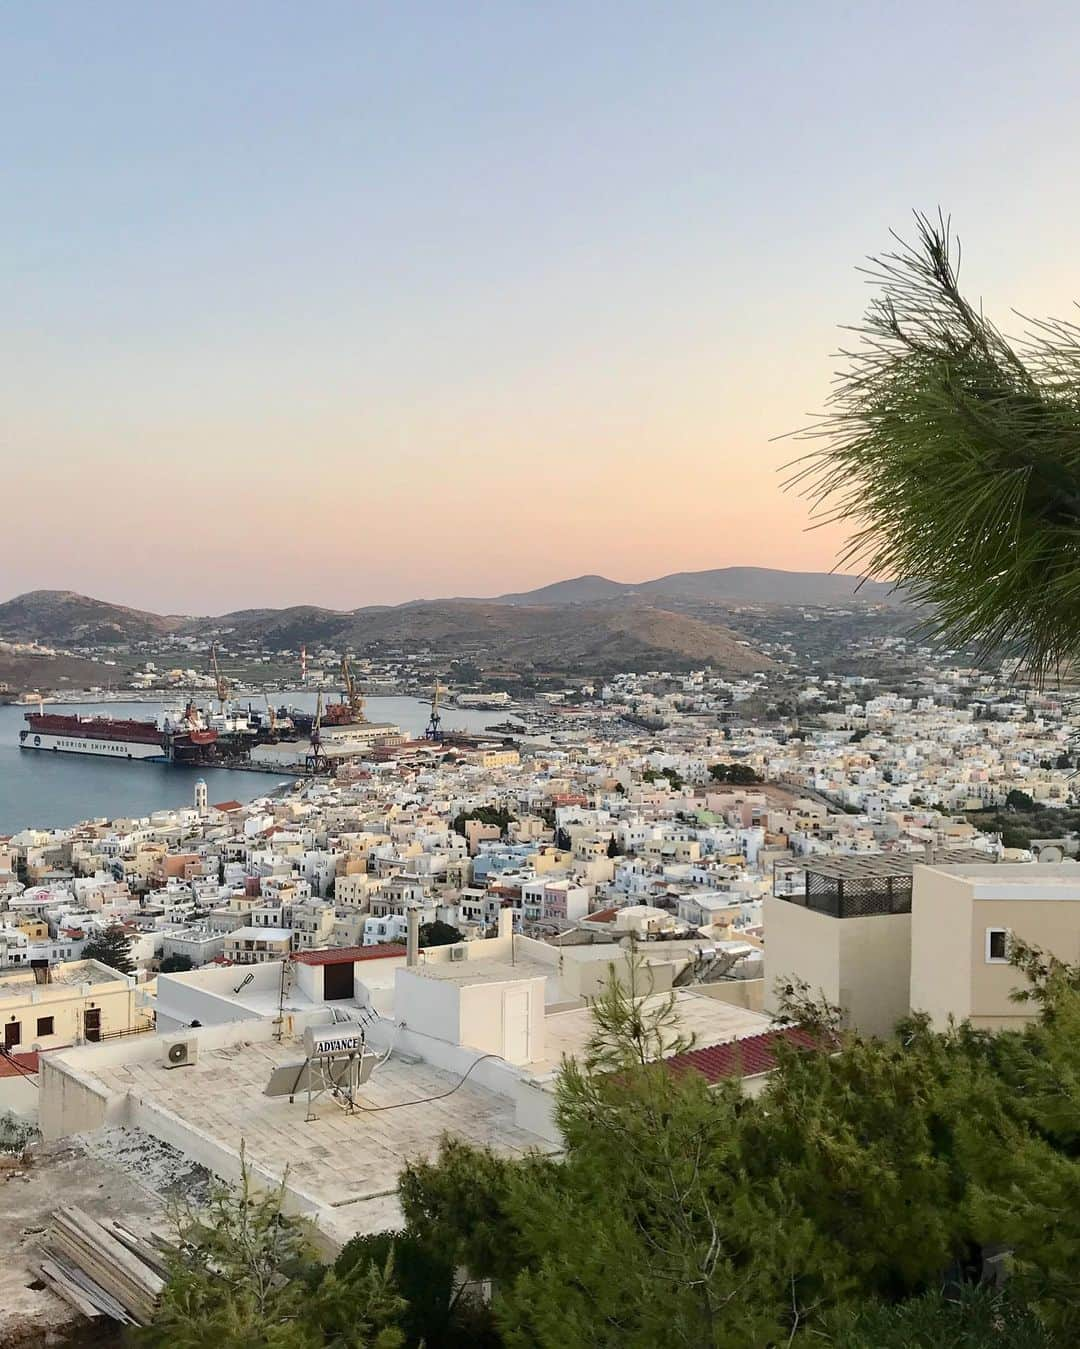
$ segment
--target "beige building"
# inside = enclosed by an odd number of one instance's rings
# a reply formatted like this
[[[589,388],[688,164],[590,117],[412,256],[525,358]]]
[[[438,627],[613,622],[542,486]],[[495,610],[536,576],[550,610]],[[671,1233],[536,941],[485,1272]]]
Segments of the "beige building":
[[[841,1009],[846,1025],[868,1035],[887,1036],[911,1008],[912,964],[912,896],[917,857],[898,853],[819,857],[805,861],[805,891],[766,897],[763,907],[765,962],[764,1010],[776,1013],[780,1003],[779,987],[795,978],[808,984],[811,996],[822,996]],[[944,854],[945,860],[971,864],[972,854],[965,850]]]
[[[55,965],[48,969],[23,969],[0,972],[0,1030],[4,1047],[12,1052],[56,1048],[147,1028],[152,1019],[150,1011],[140,1006],[134,980],[92,959]]]
[[[267,927],[243,926],[225,935],[223,944],[225,958],[238,964],[259,964],[287,958],[291,951],[293,934],[291,929]]]
[[[916,869],[912,903],[910,1008],[928,1013],[937,1029],[945,1028],[950,1018],[970,1020],[977,1028],[993,1030],[1018,1027],[1035,1018],[1034,1005],[1014,1002],[1010,994],[1026,985],[1024,978],[1010,962],[1011,943],[1017,938],[1071,964],[1080,960],[1080,862],[1000,867],[992,864],[920,867]]]

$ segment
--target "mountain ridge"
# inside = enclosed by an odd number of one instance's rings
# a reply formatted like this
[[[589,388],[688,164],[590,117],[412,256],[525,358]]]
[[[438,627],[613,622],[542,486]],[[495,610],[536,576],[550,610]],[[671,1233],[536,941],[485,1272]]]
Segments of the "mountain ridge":
[[[734,567],[700,572],[680,572],[631,585],[590,574],[491,598],[454,598],[340,609],[311,605],[247,608],[216,616],[162,615],[65,591],[36,590],[0,603],[0,639],[84,648],[115,647],[132,642],[146,644],[177,634],[205,639],[220,638],[282,651],[320,643],[368,655],[427,650],[489,668],[494,664],[526,670],[601,670],[706,665],[740,674],[769,668],[772,663],[737,631],[739,606],[857,607],[875,604],[901,607],[904,601],[886,582],[861,582],[851,575]]]

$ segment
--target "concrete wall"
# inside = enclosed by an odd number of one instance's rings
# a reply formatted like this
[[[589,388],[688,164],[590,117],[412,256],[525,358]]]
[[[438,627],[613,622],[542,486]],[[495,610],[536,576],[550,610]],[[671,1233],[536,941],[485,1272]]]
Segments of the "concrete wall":
[[[188,1027],[193,1020],[199,1020],[203,1027],[246,1021],[259,1014],[239,1000],[233,991],[249,972],[256,977],[243,991],[249,994],[254,991],[277,992],[280,986],[280,962],[270,966],[202,970],[173,975],[159,975],[157,981],[156,1023],[159,1031],[174,1031]]]
[[[44,1057],[40,1062],[39,1085],[39,1125],[43,1138],[48,1142],[77,1133],[93,1131],[104,1126],[109,1112],[110,1098],[104,1090],[76,1070],[65,1065],[60,1055]]]
[[[1012,964],[986,961],[986,933],[989,928],[1005,928],[1016,938],[1073,964],[1080,956],[1080,899],[1039,898],[1034,894],[1029,898],[1005,900],[979,898],[972,904],[970,941],[971,995],[970,1017],[976,1027],[994,1030],[1021,1026],[1037,1018],[1038,1004],[1013,1002],[1010,994],[1028,986],[1026,979]]]
[[[455,1044],[461,1043],[460,1026],[459,987],[452,982],[429,978],[408,968],[399,968],[395,973],[395,983],[393,1003],[396,1019],[418,1033]]]
[[[935,1028],[944,1029],[952,1016],[961,1021],[970,1015],[972,994],[971,975],[971,952],[973,944],[971,902],[968,884],[957,876],[927,867],[917,867],[914,872],[912,914],[912,959],[908,1001],[912,1010],[928,1013]]]
[[[841,921],[783,900],[768,896],[763,900],[763,918],[765,939],[764,1010],[770,1013],[778,1011],[776,983],[795,977],[805,980],[815,996],[822,995],[835,1005],[840,1001],[840,929]]]
[[[766,980],[762,978],[754,979],[723,980],[715,983],[693,985],[693,992],[730,1005],[740,1007],[757,1012],[764,1012]]]
[[[976,1027],[993,1030],[1022,1026],[1037,1015],[1033,1005],[1013,1002],[1010,994],[1026,985],[1023,976],[1008,962],[986,960],[987,930],[998,928],[1063,960],[1074,963],[1080,955],[1080,869],[1074,862],[1055,865],[982,868],[917,867],[914,876],[911,993],[912,1006],[929,1013],[935,1026],[942,1028],[949,1020],[969,1018]]]
[[[835,920],[840,928],[840,1005],[845,1012],[847,1024],[867,1035],[888,1036],[893,1032],[897,1022],[908,1014],[910,987],[911,916],[907,913]]]
[[[169,1035],[159,1033],[125,1037],[115,1041],[75,1047],[43,1056],[39,1080],[41,1130],[47,1141],[100,1127],[107,1123],[127,1123],[131,1099],[127,1093],[110,1094],[94,1074],[119,1064],[161,1062]],[[191,1033],[200,1047],[208,1050],[229,1047],[242,1043],[268,1042],[273,1038],[274,1028],[270,1021],[250,1020],[242,1023],[205,1026]]]
[[[23,1119],[36,1123],[38,1116],[39,1098],[39,1089],[34,1082],[23,1075],[17,1073],[13,1076],[0,1078],[0,1115],[11,1113]]]
[[[823,997],[843,1010],[847,1025],[867,1035],[888,1035],[909,1009],[911,969],[911,915],[900,914],[838,919],[771,896],[764,899],[765,961],[763,1010],[771,1013],[778,1010],[776,983],[794,976],[808,983],[812,995]]]
[[[543,1059],[545,1055],[544,1010],[545,979],[538,977],[514,981],[468,985],[461,988],[459,1005],[460,1011],[459,1034],[461,1043],[489,1053],[494,1053],[514,1063],[526,1063]],[[527,1046],[524,1053],[515,1052],[507,1032],[507,998],[517,990],[524,990],[526,996]]]

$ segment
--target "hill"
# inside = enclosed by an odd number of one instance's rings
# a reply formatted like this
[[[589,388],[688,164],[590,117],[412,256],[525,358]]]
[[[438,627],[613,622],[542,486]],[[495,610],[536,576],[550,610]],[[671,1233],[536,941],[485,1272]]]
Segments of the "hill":
[[[769,668],[771,662],[728,627],[649,606],[519,605],[460,600],[355,610],[349,613],[285,610],[272,617],[236,624],[236,635],[242,640],[257,640],[271,647],[289,647],[318,638],[369,656],[409,651],[439,651],[456,658],[466,658],[483,667],[496,664],[522,670],[575,670],[599,672],[664,665],[710,665],[736,674]]]
[[[495,602],[503,604],[525,604],[530,605],[595,603],[622,597],[628,589],[625,585],[598,575],[586,575],[550,584],[528,592],[515,593],[499,596]]]
[[[758,567],[733,567],[694,572],[681,572],[638,583],[619,583],[594,574],[552,584],[533,591],[501,595],[495,602],[509,605],[545,603],[573,604],[640,597],[696,602],[823,606],[885,604],[901,607],[906,602],[902,592],[895,591],[889,582],[863,581],[857,576],[839,573],[794,572]]]
[[[69,591],[39,590],[20,595],[0,605],[0,638],[81,646],[109,645],[131,640],[144,641],[174,631],[183,625],[184,619],[172,616],[163,616],[101,601]]]
[[[468,600],[431,601],[340,611],[311,606],[238,611],[213,618],[180,618],[155,615],[65,592],[34,592],[0,605],[0,636],[94,650],[132,642],[152,646],[155,639],[176,632],[201,638],[253,644],[271,650],[295,650],[302,644],[322,643],[370,656],[426,651],[469,661],[482,668],[508,667],[525,671],[607,673],[622,669],[707,665],[735,674],[768,668],[771,662],[723,622],[669,611],[642,598],[594,603],[526,604]]]

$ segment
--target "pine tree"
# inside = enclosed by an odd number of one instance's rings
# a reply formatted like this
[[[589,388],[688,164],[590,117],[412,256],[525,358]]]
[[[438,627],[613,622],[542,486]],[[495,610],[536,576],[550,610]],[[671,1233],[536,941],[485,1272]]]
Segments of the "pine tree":
[[[131,941],[121,924],[114,924],[90,936],[83,945],[82,958],[96,960],[123,974],[133,974],[136,968],[131,953]]]
[[[283,1213],[285,1182],[273,1189],[261,1189],[254,1183],[242,1151],[241,1180],[237,1186],[217,1185],[203,1210],[181,1205],[173,1214],[177,1245],[169,1263],[167,1281],[152,1325],[134,1333],[134,1343],[147,1349],[310,1349],[397,1349],[405,1343],[399,1320],[406,1305],[394,1283],[392,1250],[381,1263],[362,1261],[343,1273],[326,1267],[316,1258],[307,1221]]]

